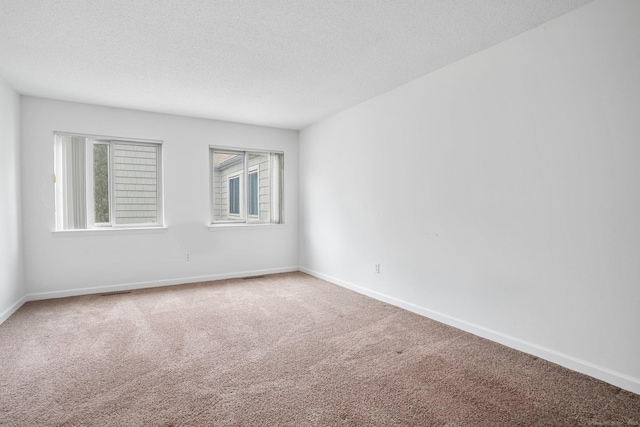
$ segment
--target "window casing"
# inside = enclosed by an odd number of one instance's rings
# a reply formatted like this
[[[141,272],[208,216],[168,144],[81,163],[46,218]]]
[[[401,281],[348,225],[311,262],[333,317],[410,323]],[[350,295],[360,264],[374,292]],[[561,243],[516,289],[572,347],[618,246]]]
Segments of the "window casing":
[[[135,140],[63,133],[55,133],[55,177],[56,231],[69,230],[148,227],[159,227],[163,225],[162,192],[162,146],[160,142]]]
[[[278,224],[283,222],[283,179],[284,157],[282,152],[260,151],[248,151],[210,146],[211,224],[238,223],[267,224]]]

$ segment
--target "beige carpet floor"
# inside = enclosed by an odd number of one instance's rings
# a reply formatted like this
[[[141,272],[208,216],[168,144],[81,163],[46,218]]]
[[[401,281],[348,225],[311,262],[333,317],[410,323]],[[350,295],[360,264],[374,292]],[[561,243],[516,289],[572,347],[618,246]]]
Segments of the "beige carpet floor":
[[[25,303],[0,329],[0,426],[469,426],[607,426],[640,424],[640,396],[599,381],[298,272],[245,280],[238,279],[143,290],[107,296],[94,295]]]

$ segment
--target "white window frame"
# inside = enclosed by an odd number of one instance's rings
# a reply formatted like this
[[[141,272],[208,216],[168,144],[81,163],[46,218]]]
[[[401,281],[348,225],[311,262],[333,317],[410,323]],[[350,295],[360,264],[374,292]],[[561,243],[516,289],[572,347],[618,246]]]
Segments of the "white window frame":
[[[274,150],[265,150],[209,145],[209,169],[210,173],[209,180],[210,207],[211,205],[210,215],[209,228],[214,229],[218,227],[223,227],[227,225],[237,225],[241,226],[248,225],[254,226],[255,225],[282,225],[285,223],[284,218],[284,156],[285,152]],[[240,190],[242,194],[240,211],[243,215],[238,215],[239,219],[233,219],[220,221],[216,221],[214,216],[215,206],[215,194],[213,156],[214,151],[215,153],[243,155],[244,166],[242,171],[238,173],[245,176],[247,179],[241,179],[240,186]],[[269,154],[270,156],[274,154],[280,156],[282,170],[277,174],[281,178],[277,189],[274,184],[273,172],[270,173],[270,181],[271,205],[275,202],[278,206],[277,222],[272,222],[272,217],[268,220],[260,220],[260,195],[259,191],[260,185],[260,173],[258,164],[249,168],[248,163],[249,154]],[[249,182],[248,175],[257,170],[258,174],[258,215],[248,215],[248,202]],[[278,194],[273,194],[275,190]],[[273,213],[269,216],[274,217]]]
[[[164,210],[163,183],[164,179],[163,172],[163,141],[84,134],[55,131],[54,138],[58,136],[85,137],[85,178],[86,208],[86,229],[66,229],[61,226],[61,218],[64,214],[59,202],[58,189],[56,189],[56,202],[55,213],[56,232],[101,230],[110,229],[135,229],[164,228]],[[157,222],[147,223],[117,224],[115,217],[116,210],[115,193],[113,188],[115,177],[115,164],[114,159],[115,155],[114,144],[151,146],[156,148],[156,202]],[[95,223],[94,201],[93,156],[93,147],[97,144],[109,145],[108,178],[109,216],[109,223]],[[54,142],[54,167],[56,180],[58,180],[57,172],[60,168],[60,162],[57,144]]]

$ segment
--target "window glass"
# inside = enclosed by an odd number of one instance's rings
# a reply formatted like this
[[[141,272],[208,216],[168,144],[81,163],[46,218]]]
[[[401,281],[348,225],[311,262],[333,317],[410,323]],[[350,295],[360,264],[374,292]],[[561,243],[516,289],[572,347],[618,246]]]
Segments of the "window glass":
[[[271,212],[271,182],[270,178],[271,158],[271,153],[248,153],[248,164],[250,172],[254,172],[255,185],[252,189],[255,193],[250,193],[250,197],[248,201],[249,205],[253,210],[252,217],[249,221],[256,222],[270,222]]]
[[[249,208],[249,216],[258,216],[259,212],[259,203],[258,195],[259,190],[258,188],[259,178],[259,174],[257,170],[249,173],[249,198],[248,202]]]
[[[214,221],[223,222],[244,221],[243,217],[242,200],[244,193],[243,189],[244,181],[244,164],[245,157],[244,153],[224,152],[212,152],[212,185],[213,189],[212,196],[214,209]]]
[[[109,145],[96,143],[93,145],[94,177],[94,222],[98,224],[110,222],[109,185]]]
[[[158,213],[157,192],[157,179],[158,175],[157,164],[157,146],[116,143],[114,147],[114,175],[116,207],[114,215],[116,224],[128,224],[151,223],[157,222]]]
[[[241,177],[237,176],[235,177],[229,178],[228,183],[229,181],[229,214],[234,215],[240,215],[240,187],[239,183]]]

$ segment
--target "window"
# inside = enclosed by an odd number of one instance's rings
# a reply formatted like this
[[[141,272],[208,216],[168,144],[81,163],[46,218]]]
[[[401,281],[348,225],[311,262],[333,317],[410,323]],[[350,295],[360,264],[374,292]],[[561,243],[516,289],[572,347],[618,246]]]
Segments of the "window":
[[[55,137],[56,217],[56,230],[96,229],[111,227],[119,227],[162,226],[161,155],[161,142],[131,141],[102,137],[57,133]]]
[[[276,152],[242,151],[214,147],[210,147],[212,223],[268,223],[277,224],[283,222],[283,153]]]

